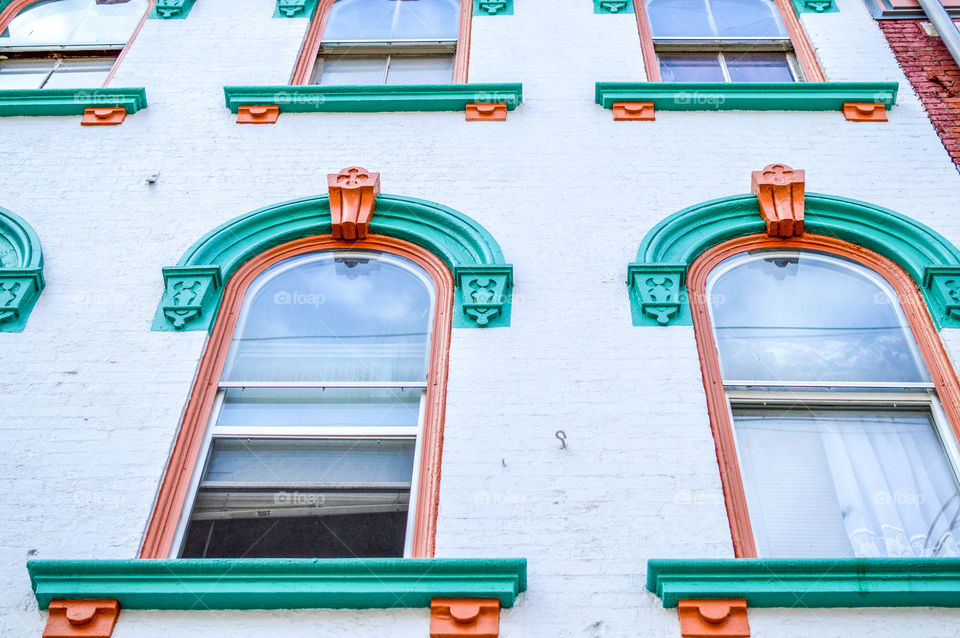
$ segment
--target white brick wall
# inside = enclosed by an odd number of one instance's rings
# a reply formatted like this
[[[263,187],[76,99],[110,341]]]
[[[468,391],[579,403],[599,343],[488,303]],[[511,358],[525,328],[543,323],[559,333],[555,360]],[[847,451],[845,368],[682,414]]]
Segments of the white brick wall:
[[[594,81],[644,78],[634,16],[594,16],[590,0],[516,0],[515,15],[474,19],[471,80],[524,82],[525,104],[503,124],[467,124],[459,113],[283,115],[276,126],[238,126],[223,105],[222,85],[286,83],[305,32],[306,20],[272,20],[274,0],[199,0],[187,20],[148,21],[115,79],[114,86],[146,86],[150,107],[115,128],[81,128],[77,118],[0,118],[4,170],[0,171],[0,204],[29,220],[43,240],[48,284],[23,334],[1,334],[0,469],[4,515],[0,524],[0,638],[39,636],[46,615],[37,611],[24,565],[28,558],[130,558],[136,555],[204,343],[204,334],[149,332],[161,289],[160,267],[173,264],[195,239],[227,219],[267,204],[326,191],[325,173],[356,163],[381,172],[384,191],[439,201],[476,218],[497,237],[516,272],[516,294],[511,329],[453,331],[437,549],[438,557],[528,557],[530,589],[502,619],[504,638],[678,637],[677,615],[644,589],[646,559],[655,557],[730,557],[732,550],[692,329],[631,327],[624,272],[645,232],[665,216],[694,202],[749,191],[749,172],[775,161],[806,169],[809,190],[863,199],[912,215],[960,244],[959,178],[881,35],[859,0],[839,0],[839,14],[803,14],[804,24],[830,80],[900,80],[900,102],[885,125],[847,123],[839,113],[658,113],[656,123],[619,123],[592,102]],[[428,611],[410,611],[186,612],[123,612],[115,634],[119,638],[261,636],[426,637]],[[948,610],[772,610],[750,611],[755,637],[955,636],[960,613]],[[948,347],[960,355],[959,338],[950,330]],[[568,435],[567,451],[553,435],[560,428]],[[145,177],[160,172],[158,184],[147,186]]]

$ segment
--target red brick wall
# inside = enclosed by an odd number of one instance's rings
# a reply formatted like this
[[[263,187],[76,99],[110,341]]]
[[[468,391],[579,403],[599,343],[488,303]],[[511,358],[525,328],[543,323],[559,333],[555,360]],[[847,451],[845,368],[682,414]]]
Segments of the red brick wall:
[[[913,87],[919,95],[930,118],[955,164],[960,168],[960,70],[940,38],[927,35],[920,20],[880,20],[879,24]]]

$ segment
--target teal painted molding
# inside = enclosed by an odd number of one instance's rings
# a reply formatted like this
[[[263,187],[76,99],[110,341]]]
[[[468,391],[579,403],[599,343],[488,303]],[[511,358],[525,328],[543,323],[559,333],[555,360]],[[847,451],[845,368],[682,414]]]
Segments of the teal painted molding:
[[[312,18],[319,0],[277,0],[275,11],[273,17],[276,18]]]
[[[39,238],[31,226],[22,218],[5,209],[0,208],[0,332],[22,332],[37,300],[45,285],[43,274],[43,256]]]
[[[304,237],[331,233],[329,202],[328,196],[316,196],[286,202],[253,211],[222,224],[195,243],[181,258],[175,267],[163,268],[164,294],[151,328],[156,331],[187,330],[210,330],[218,312],[224,285],[240,266],[256,255],[278,245]],[[458,211],[429,201],[381,193],[376,200],[375,213],[369,227],[369,233],[398,238],[423,247],[438,256],[451,271],[458,290],[455,299],[453,326],[460,328],[509,327],[512,303],[512,266],[505,263],[499,244],[480,224]]]
[[[145,88],[96,88],[94,89],[47,89],[25,90],[0,90],[0,117],[9,116],[60,116],[83,115],[87,108],[98,107],[124,107],[129,115],[147,107]]]
[[[719,560],[687,559],[677,560],[655,559],[648,562],[647,589],[661,598],[664,607],[676,607],[678,600],[697,599],[745,598],[749,607],[817,608],[822,607],[960,607],[960,558],[878,559],[727,559]]]
[[[474,0],[473,15],[514,15],[514,4],[513,0]]]
[[[52,599],[117,599],[122,609],[194,610],[199,609],[406,608],[430,607],[432,598],[498,598],[503,607],[512,607],[518,594],[526,590],[526,559],[195,559],[135,560],[51,560],[29,561],[27,567],[39,608],[46,609]]]
[[[151,18],[166,19],[185,19],[192,9],[196,0],[156,0],[156,3],[150,15]]]
[[[840,12],[834,0],[792,0],[796,13],[829,13]]]
[[[518,83],[479,83],[473,84],[418,85],[324,86],[292,86],[224,87],[227,108],[236,114],[239,106],[278,105],[281,113],[304,112],[387,112],[410,111],[463,111],[468,103],[505,103],[508,110],[514,110],[522,101],[522,85]]]
[[[635,326],[692,324],[686,289],[685,270],[705,250],[730,239],[765,232],[756,197],[752,195],[740,195],[705,202],[686,208],[664,219],[648,232],[640,245],[635,263],[629,265],[628,274],[632,319]],[[929,311],[937,327],[960,327],[960,250],[936,231],[900,213],[864,202],[836,196],[813,193],[805,193],[805,233],[835,237],[871,250],[898,264],[914,279],[925,298]]]
[[[623,82],[597,82],[594,101],[606,109],[611,109],[615,102],[653,102],[656,110],[693,111],[732,110],[839,111],[845,102],[884,103],[888,109],[896,104],[898,82],[825,82],[757,83],[690,82],[678,83],[654,82],[629,83]]]
[[[635,13],[633,0],[593,0],[595,14],[633,14]]]

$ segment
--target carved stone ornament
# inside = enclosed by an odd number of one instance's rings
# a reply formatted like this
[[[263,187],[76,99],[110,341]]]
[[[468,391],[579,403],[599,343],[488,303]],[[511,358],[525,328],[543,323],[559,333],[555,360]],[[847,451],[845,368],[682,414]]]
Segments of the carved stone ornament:
[[[795,170],[783,164],[770,164],[761,171],[753,171],[751,190],[757,197],[761,216],[765,220],[768,235],[775,237],[788,237],[801,236],[804,231],[804,205],[805,171]]]
[[[508,299],[508,292],[512,284],[512,266],[470,266],[456,268],[457,285],[460,289],[463,310],[465,315],[479,327],[487,327],[495,319],[500,316]]]
[[[678,600],[678,613],[681,626],[681,637],[686,638],[711,638],[715,637],[734,638],[748,638],[750,634],[748,622],[746,599],[711,599],[709,600]]]
[[[277,11],[282,15],[286,17],[296,17],[305,16],[308,4],[306,0],[278,0],[277,5]]]
[[[155,9],[157,16],[165,19],[178,17],[182,15],[185,9],[189,9],[188,0],[156,0]]]
[[[945,314],[955,319],[960,319],[960,266],[929,266],[924,269],[923,284],[924,288],[932,292],[942,305]]]
[[[49,605],[48,622],[42,634],[42,638],[110,638],[117,621],[120,610],[118,600],[52,600]]]
[[[686,298],[684,282],[686,267],[682,265],[644,264],[631,264],[628,268],[628,284],[639,305],[642,314],[655,320],[658,325],[664,326],[677,317]]]
[[[598,0],[597,4],[600,11],[604,13],[619,13],[624,12],[629,8],[628,5],[633,0]]]
[[[430,638],[459,638],[463,637],[482,638],[498,638],[499,634],[500,603],[499,599],[433,599],[431,606]]]
[[[488,15],[496,15],[504,11],[508,8],[508,0],[478,0],[477,4],[477,8]]]
[[[196,266],[192,267],[169,267],[163,269],[165,288],[162,308],[165,319],[177,330],[182,330],[189,324],[199,319],[212,308],[222,286],[220,268],[216,266]]]
[[[328,179],[330,210],[333,238],[351,240],[365,238],[369,224],[374,214],[376,198],[380,191],[380,174],[371,172],[361,167],[349,167],[336,174],[329,174]]]
[[[804,7],[813,12],[821,13],[830,11],[834,5],[833,0],[803,0]]]
[[[30,309],[35,301],[38,293],[42,286],[42,280],[38,271],[19,269],[0,269],[0,324],[13,322]]]

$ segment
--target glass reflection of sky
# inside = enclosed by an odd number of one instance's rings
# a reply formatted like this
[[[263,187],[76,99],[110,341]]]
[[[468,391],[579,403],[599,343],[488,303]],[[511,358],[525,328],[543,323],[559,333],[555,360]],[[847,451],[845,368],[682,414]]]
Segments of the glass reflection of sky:
[[[724,379],[817,382],[923,382],[929,379],[912,335],[904,320],[892,288],[878,276],[860,265],[840,258],[807,252],[755,252],[733,256],[717,267],[708,279],[707,289]]]
[[[393,0],[340,0],[332,6],[323,37],[323,41],[368,40],[454,40],[458,38],[460,5],[457,0],[418,0],[414,2],[404,2]]]
[[[398,256],[370,251],[326,251],[292,258],[275,265],[261,273],[248,290],[224,373],[224,379],[231,381],[421,381],[426,379],[434,288],[429,276],[417,264]]]
[[[148,0],[132,0],[117,4],[97,4],[95,0],[53,0],[34,4],[18,14],[0,36],[0,46],[87,45],[124,45],[148,9]]]
[[[784,38],[788,37],[778,11],[772,0],[650,0],[647,6],[654,38],[687,37],[711,38],[720,37],[765,37]]]

